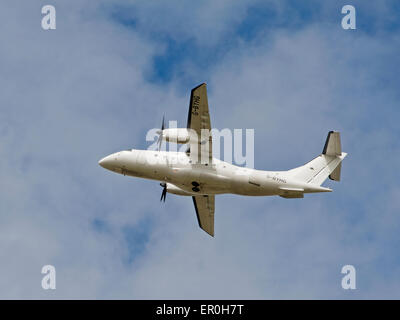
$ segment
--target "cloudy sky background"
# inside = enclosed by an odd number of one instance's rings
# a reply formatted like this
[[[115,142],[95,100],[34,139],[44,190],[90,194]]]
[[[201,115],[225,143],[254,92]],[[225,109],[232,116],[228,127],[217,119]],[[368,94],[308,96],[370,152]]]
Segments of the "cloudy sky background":
[[[400,298],[400,248],[399,126],[400,4],[396,1],[256,1],[107,1],[29,1],[13,0],[0,3],[0,67],[0,298],[95,298],[150,299],[311,298],[334,299],[372,298]],[[329,130],[341,130],[343,150],[349,153],[343,164],[342,182],[327,181],[325,185],[334,189],[334,193],[310,195],[300,201],[269,197],[256,198],[225,195],[216,198],[216,237],[212,238],[198,228],[191,198],[168,195],[165,205],[159,203],[161,189],[157,182],[124,177],[104,170],[97,163],[103,156],[123,149],[148,147],[145,136],[148,129],[159,126],[163,115],[185,127],[190,88],[207,81],[212,125],[217,128],[255,128],[255,167],[266,170],[286,170],[304,163],[320,153]],[[41,7],[47,4],[55,5],[57,12],[57,30],[41,30]],[[357,9],[357,30],[342,30],[341,25],[341,7],[352,3]],[[41,288],[41,267],[47,264],[55,265],[57,273],[57,289],[46,291]],[[341,267],[349,263],[357,269],[357,290],[341,289]]]

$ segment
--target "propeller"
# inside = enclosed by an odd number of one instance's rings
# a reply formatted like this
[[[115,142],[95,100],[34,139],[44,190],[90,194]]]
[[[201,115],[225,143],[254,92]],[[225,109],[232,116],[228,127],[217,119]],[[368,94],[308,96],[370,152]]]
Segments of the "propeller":
[[[160,186],[164,187],[163,188],[162,194],[160,200],[160,202],[163,201],[165,202],[166,198],[167,190],[167,184],[165,182],[161,182],[163,183],[160,183]]]
[[[158,143],[158,151],[160,151],[163,138],[163,131],[165,127],[165,116],[163,116],[161,130],[158,130],[157,132],[159,135],[157,143]]]

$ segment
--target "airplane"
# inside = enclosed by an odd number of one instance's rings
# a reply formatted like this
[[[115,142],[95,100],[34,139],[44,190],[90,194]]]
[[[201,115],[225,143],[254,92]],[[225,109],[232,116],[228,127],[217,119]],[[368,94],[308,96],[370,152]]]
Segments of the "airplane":
[[[165,128],[163,119],[161,128],[158,132],[158,150],[138,150],[134,149],[117,152],[107,156],[99,161],[99,165],[118,174],[160,181],[163,188],[160,201],[165,201],[167,193],[183,196],[192,197],[199,227],[214,238],[214,225],[215,195],[227,193],[248,196],[279,196],[285,198],[303,198],[306,193],[332,192],[332,189],[320,185],[329,177],[331,180],[340,181],[341,171],[341,163],[347,154],[341,151],[340,133],[336,131],[329,131],[322,153],[304,165],[285,171],[265,171],[237,166],[213,157],[212,152],[212,137],[206,84],[204,83],[191,90],[187,128]],[[188,144],[187,152],[160,151],[161,141],[167,141],[171,143]]]

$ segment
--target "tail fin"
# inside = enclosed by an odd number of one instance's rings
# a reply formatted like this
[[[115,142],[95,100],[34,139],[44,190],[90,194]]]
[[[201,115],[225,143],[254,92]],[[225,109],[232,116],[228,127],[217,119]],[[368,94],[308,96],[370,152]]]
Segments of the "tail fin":
[[[324,147],[322,154],[324,154],[328,156],[340,156],[342,152],[341,153],[341,149],[340,132],[330,131],[328,134]]]
[[[302,166],[288,171],[288,172],[294,179],[317,185],[321,185],[328,177],[333,180],[340,181],[341,165],[342,160],[346,157],[347,153],[342,152],[341,149],[340,132],[329,131],[322,154],[317,157],[306,164]]]

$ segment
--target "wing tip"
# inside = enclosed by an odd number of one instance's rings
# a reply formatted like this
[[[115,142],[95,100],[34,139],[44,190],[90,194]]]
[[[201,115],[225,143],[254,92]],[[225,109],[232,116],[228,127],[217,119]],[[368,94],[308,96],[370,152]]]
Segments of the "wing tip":
[[[194,196],[192,196],[192,199],[194,204],[197,220],[198,220],[198,224],[200,228],[201,229],[209,235],[214,238],[214,226],[212,226],[212,230],[208,230],[202,225],[199,212],[198,209],[196,201],[196,197]]]
[[[208,85],[204,82],[202,83],[201,84],[197,86],[192,89],[192,92],[197,89],[203,86],[204,86]]]
[[[195,90],[203,86],[206,86],[206,83],[204,82],[202,83],[191,90],[190,100],[189,104],[189,108],[187,124],[187,128],[190,128],[191,124],[192,107],[193,97]]]

